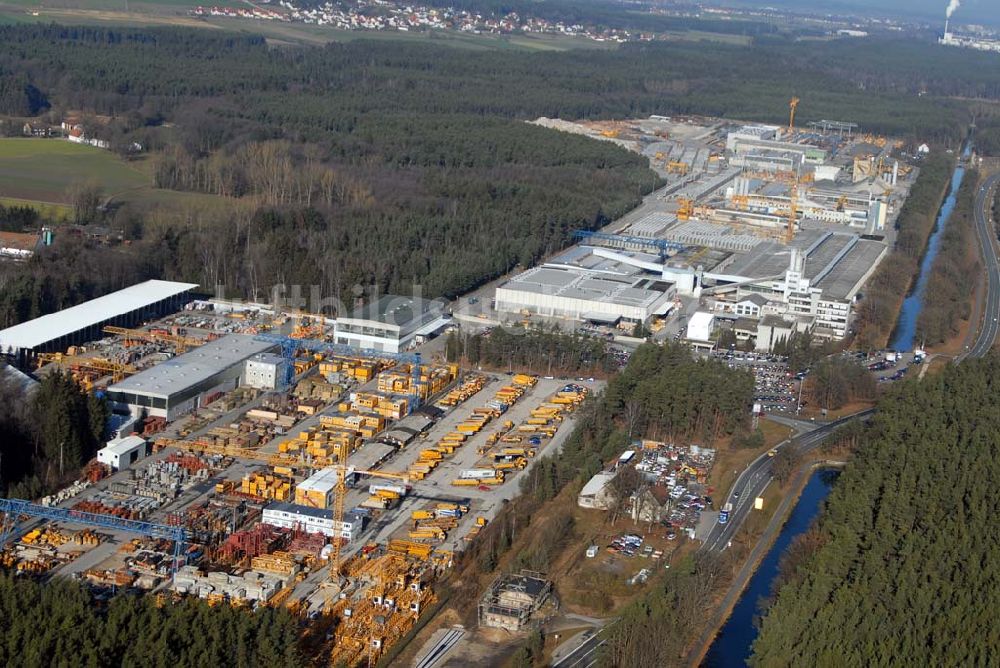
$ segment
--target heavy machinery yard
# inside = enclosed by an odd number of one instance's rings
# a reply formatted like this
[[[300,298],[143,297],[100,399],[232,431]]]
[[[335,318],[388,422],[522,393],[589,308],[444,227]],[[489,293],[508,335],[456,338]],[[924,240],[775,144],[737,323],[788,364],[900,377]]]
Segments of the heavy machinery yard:
[[[542,455],[558,448],[572,429],[574,410],[601,383],[463,370],[454,365],[421,361],[418,355],[352,351],[321,337],[323,328],[308,329],[283,316],[218,314],[196,304],[143,327],[102,327],[103,339],[75,344],[70,352],[36,355],[41,364],[59,364],[90,391],[103,391],[117,408],[114,437],[76,483],[36,504],[12,501],[4,508],[2,565],[15,573],[43,578],[61,576],[84,580],[97,590],[134,589],[165,599],[192,596],[216,606],[287,606],[307,620],[307,643],[317,655],[350,665],[370,665],[405,634],[436,599],[434,584],[518,488],[519,477]],[[75,358],[108,360],[115,368]]]

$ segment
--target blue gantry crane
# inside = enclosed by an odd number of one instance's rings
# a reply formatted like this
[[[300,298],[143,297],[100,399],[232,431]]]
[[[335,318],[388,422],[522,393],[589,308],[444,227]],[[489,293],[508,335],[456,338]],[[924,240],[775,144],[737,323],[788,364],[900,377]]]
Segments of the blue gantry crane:
[[[41,505],[18,499],[0,498],[0,512],[6,516],[0,528],[0,548],[16,536],[23,523],[21,517],[37,518],[114,530],[173,541],[174,551],[171,566],[171,575],[175,573],[185,545],[188,541],[187,531],[183,528],[121,518],[116,516]]]
[[[420,406],[420,399],[418,387],[420,378],[421,353],[392,353],[370,349],[362,349],[317,339],[301,339],[270,334],[260,334],[255,336],[256,340],[272,343],[280,347],[282,356],[288,361],[285,383],[289,385],[294,375],[294,362],[296,353],[301,350],[329,355],[375,359],[389,359],[410,364],[411,382],[411,393],[407,394],[409,408],[411,412]]]

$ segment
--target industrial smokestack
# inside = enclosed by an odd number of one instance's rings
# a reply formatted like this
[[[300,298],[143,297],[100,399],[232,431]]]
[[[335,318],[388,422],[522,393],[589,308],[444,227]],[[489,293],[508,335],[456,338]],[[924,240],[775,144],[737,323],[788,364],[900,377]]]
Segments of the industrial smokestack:
[[[948,6],[946,10],[946,18],[950,19],[955,11],[959,8],[961,4],[961,0],[950,0]]]

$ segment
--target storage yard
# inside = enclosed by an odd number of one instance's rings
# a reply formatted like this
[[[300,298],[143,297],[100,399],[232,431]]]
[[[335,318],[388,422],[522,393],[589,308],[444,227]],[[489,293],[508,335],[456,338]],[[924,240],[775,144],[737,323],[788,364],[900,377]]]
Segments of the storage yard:
[[[163,598],[200,597],[212,605],[246,607],[286,605],[311,622],[307,633],[316,650],[350,666],[369,664],[399,640],[436,598],[433,584],[517,491],[519,477],[542,455],[558,448],[572,429],[574,411],[601,383],[462,370],[454,365],[423,361],[416,353],[365,351],[338,345],[325,320],[275,314],[265,307],[235,311],[224,303],[193,301],[151,322],[96,326],[97,339],[78,341],[63,354],[24,349],[27,367],[44,375],[57,366],[69,371],[86,389],[103,391],[115,410],[112,439],[75,483],[36,504],[3,500],[6,539],[0,559],[12,571],[38,577],[57,575],[83,579],[98,591],[129,588]]]

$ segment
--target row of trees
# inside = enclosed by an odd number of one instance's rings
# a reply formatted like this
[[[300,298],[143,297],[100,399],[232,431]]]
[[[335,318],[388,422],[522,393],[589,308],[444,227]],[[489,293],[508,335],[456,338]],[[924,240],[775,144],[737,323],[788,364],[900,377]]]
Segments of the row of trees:
[[[486,366],[495,369],[515,370],[548,375],[608,374],[618,369],[618,364],[606,340],[598,337],[564,333],[556,329],[534,328],[507,328],[501,327],[493,330],[487,335],[480,334],[471,336],[450,333],[446,341],[447,361]]]
[[[901,304],[917,275],[919,264],[934,226],[938,210],[946,193],[955,162],[954,156],[940,150],[932,153],[924,162],[909,195],[898,216],[896,224],[897,238],[895,247],[883,261],[865,286],[861,301],[855,312],[856,343],[863,349],[879,348],[884,346],[894,327]]]
[[[264,608],[253,613],[224,606],[213,608],[195,598],[158,607],[152,596],[136,597],[121,593],[102,608],[82,585],[65,579],[57,579],[43,585],[30,580],[0,574],[0,615],[5,620],[4,631],[0,636],[0,664],[30,668],[46,668],[50,666],[140,666],[171,668],[178,666],[259,666],[296,668],[307,664],[298,647],[298,631],[295,618],[284,608]]]
[[[971,665],[992,663],[1000,638],[994,625],[969,622],[990,617],[1000,601],[995,549],[1000,533],[996,520],[1000,505],[994,482],[1000,474],[995,437],[1000,429],[1000,387],[993,381],[1000,372],[1000,357],[992,355],[980,360],[970,360],[914,383],[905,383],[892,390],[880,404],[879,413],[829,497],[807,556],[798,559],[763,619],[752,662],[753,666],[803,665],[895,666],[900,665]]]
[[[973,301],[981,273],[982,265],[978,249],[975,215],[976,194],[980,184],[980,175],[977,170],[971,169],[966,172],[956,197],[955,206],[940,237],[938,253],[933,263],[925,292],[924,303],[916,324],[916,336],[927,345],[938,345],[960,334],[962,322],[970,320]]]

